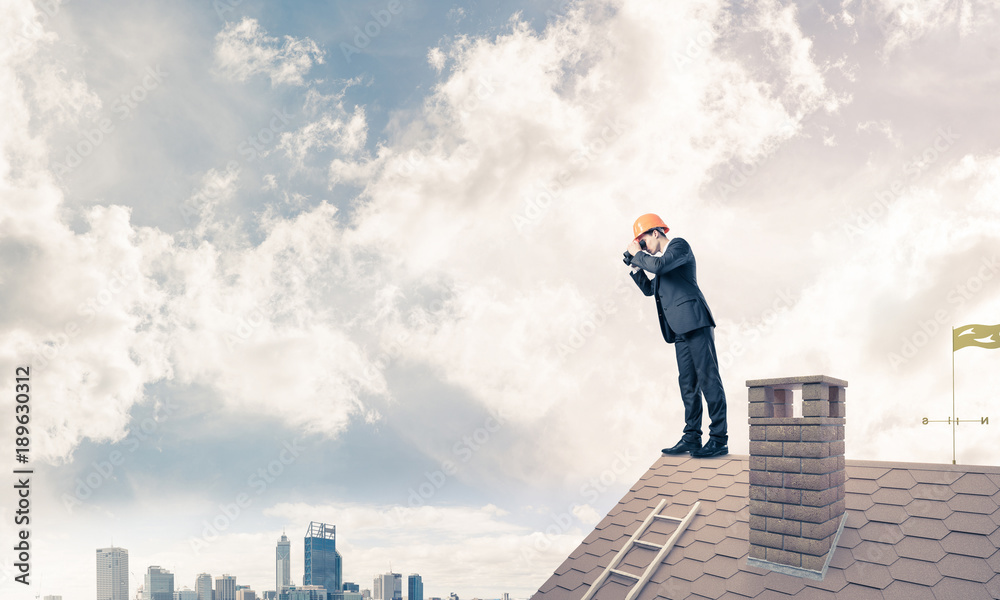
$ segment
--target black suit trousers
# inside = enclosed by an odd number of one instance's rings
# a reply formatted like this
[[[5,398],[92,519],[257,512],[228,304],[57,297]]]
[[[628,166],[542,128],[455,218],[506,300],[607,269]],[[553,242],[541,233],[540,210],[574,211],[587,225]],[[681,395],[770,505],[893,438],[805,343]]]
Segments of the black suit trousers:
[[[728,444],[726,399],[718,366],[718,360],[714,340],[714,327],[705,326],[686,333],[676,335],[675,347],[679,376],[679,384],[685,411],[685,420],[684,439],[691,441],[700,441],[702,436],[702,408],[701,397],[704,396],[711,422],[709,429],[710,438],[724,444]]]

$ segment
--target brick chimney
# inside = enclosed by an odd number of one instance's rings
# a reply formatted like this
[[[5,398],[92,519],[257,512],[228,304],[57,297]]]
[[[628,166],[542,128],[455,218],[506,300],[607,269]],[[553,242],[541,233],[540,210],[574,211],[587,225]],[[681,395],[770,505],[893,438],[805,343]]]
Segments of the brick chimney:
[[[822,580],[846,519],[845,504],[845,381],[822,375],[771,379],[749,380],[750,470],[749,564],[797,576]],[[793,417],[792,390],[801,390],[802,402],[801,417]]]

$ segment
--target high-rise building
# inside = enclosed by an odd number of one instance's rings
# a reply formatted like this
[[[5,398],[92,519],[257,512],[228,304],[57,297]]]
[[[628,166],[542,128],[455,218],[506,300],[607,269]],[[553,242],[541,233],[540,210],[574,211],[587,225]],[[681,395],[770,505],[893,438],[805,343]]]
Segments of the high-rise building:
[[[408,600],[423,600],[423,590],[422,579],[419,574],[411,574],[408,576],[407,595]]]
[[[129,575],[128,552],[125,548],[111,547],[96,550],[96,583],[97,591],[96,600],[128,600]]]
[[[197,576],[196,581],[196,586],[195,590],[197,594],[197,600],[213,600],[213,591],[211,574],[203,573]]]
[[[181,590],[175,590],[173,593],[173,600],[197,600],[197,592],[188,588],[185,588]]]
[[[256,600],[256,594],[253,590],[248,588],[237,590],[236,595],[236,600]]]
[[[215,578],[215,600],[236,600],[236,580],[235,576],[225,575]]]
[[[144,591],[143,600],[173,600],[174,584],[174,577],[172,573],[158,566],[150,566],[145,576]]]
[[[336,548],[336,526],[311,521],[305,539],[304,567],[303,586],[316,585],[323,586],[329,593],[340,591],[342,582],[342,559]]]
[[[352,592],[359,592],[360,590],[359,585],[352,582],[344,582],[341,588],[345,591]]]
[[[275,588],[276,592],[280,594],[283,589],[291,584],[290,571],[290,542],[284,532],[276,545],[276,581]]]
[[[374,584],[374,600],[402,600],[402,574],[389,572],[375,577]]]
[[[291,585],[279,596],[279,600],[326,600],[328,592],[325,587],[317,585],[307,585],[297,586]]]

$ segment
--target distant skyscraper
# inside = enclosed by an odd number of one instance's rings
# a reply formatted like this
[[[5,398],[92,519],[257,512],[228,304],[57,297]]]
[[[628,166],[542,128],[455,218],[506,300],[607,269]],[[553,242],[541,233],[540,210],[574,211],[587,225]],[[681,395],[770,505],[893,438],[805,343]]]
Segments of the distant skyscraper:
[[[335,526],[311,521],[305,539],[304,569],[303,586],[316,585],[322,586],[329,592],[341,591],[342,577],[342,561],[341,556],[336,549],[336,537]]]
[[[290,542],[284,532],[277,544],[276,551],[276,582],[275,589],[279,594],[286,587],[291,586],[290,571]]]
[[[205,573],[197,575],[195,591],[196,591],[198,600],[213,600],[212,575]]]
[[[147,571],[145,578],[144,588],[144,600],[173,600],[174,584],[174,577],[172,573],[158,566],[150,566]]]
[[[327,600],[328,593],[325,587],[316,585],[293,586],[288,587],[282,596],[290,600]]]
[[[256,593],[251,589],[247,588],[245,589],[241,589],[236,592],[236,600],[256,600]]]
[[[97,591],[96,600],[128,600],[129,575],[128,552],[125,548],[112,547],[96,550],[96,583]]]
[[[416,574],[410,574],[408,577],[408,584],[407,586],[408,592],[407,596],[408,600],[423,600],[423,588],[421,575]]]
[[[197,600],[197,592],[186,588],[182,589],[184,590],[175,590],[173,593],[173,600]]]
[[[215,600],[236,600],[236,580],[235,576],[223,575],[216,578],[215,583]]]
[[[342,586],[344,591],[355,592],[359,592],[360,590],[359,585],[351,582],[344,582]]]
[[[376,576],[374,583],[375,595],[374,600],[402,600],[402,578],[401,574],[391,572]]]

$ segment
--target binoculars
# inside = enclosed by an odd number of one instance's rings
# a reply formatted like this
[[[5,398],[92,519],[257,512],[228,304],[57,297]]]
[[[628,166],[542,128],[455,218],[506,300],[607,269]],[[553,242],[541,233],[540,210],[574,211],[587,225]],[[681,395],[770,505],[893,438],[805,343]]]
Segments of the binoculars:
[[[623,254],[623,262],[627,265],[631,265],[631,260],[632,256],[627,250]],[[644,240],[639,240],[639,245],[642,250],[645,251],[648,249]]]

